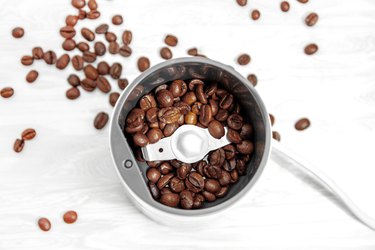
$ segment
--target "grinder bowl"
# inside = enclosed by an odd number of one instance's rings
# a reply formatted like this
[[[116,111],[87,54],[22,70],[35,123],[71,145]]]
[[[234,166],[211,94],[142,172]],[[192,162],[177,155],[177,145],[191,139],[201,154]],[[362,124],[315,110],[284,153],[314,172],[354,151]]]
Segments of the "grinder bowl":
[[[190,221],[194,218],[208,217],[224,210],[245,195],[255,183],[261,174],[269,157],[271,142],[271,131],[269,117],[264,104],[256,91],[248,81],[231,67],[203,57],[190,57],[170,60],[154,66],[144,72],[131,83],[123,92],[117,102],[111,119],[110,132],[110,144],[112,156],[116,169],[130,199],[146,214],[154,219],[161,218],[164,222],[168,219],[182,221]],[[215,201],[207,203],[202,209],[187,210],[165,206],[152,198],[147,184],[146,171],[148,167],[146,163],[138,162],[135,157],[126,137],[123,133],[127,114],[137,103],[139,99],[159,85],[178,79],[186,80],[195,78],[218,83],[221,87],[227,89],[241,105],[245,117],[254,127],[254,143],[255,149],[251,160],[248,164],[246,175],[240,177],[238,182],[231,186],[226,196]]]

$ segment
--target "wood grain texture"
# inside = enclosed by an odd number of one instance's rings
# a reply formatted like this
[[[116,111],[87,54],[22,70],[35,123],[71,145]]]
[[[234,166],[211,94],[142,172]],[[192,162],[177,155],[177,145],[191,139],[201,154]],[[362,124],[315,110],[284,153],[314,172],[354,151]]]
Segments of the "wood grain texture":
[[[20,63],[21,56],[28,53],[37,45],[63,53],[58,33],[66,15],[77,13],[68,0],[24,0],[12,1],[0,0],[0,87],[13,86],[16,95],[9,99],[0,99],[0,249],[193,249],[375,249],[375,233],[353,219],[337,205],[333,197],[292,166],[285,169],[271,160],[257,185],[241,202],[212,222],[188,227],[160,225],[141,214],[126,197],[111,161],[108,140],[108,127],[101,131],[96,131],[91,123],[99,111],[111,112],[108,97],[99,92],[83,93],[76,102],[65,99],[66,79],[72,67],[61,72],[40,62],[25,68]],[[373,195],[374,185],[373,151],[375,138],[375,2],[371,0],[339,0],[323,1],[311,0],[306,6],[292,0],[290,13],[281,12],[277,1],[251,0],[246,7],[239,7],[234,0],[180,0],[110,1],[98,0],[102,16],[99,20],[82,22],[78,27],[93,28],[104,22],[109,22],[112,15],[121,13],[124,17],[124,26],[110,28],[117,33],[126,28],[133,31],[133,56],[129,58],[105,57],[111,62],[120,61],[125,65],[124,74],[130,81],[137,76],[136,59],[143,55],[149,56],[153,65],[162,61],[158,54],[166,34],[175,34],[179,39],[178,47],[172,49],[174,57],[185,56],[187,49],[197,46],[200,52],[213,59],[232,65],[245,76],[250,73],[257,74],[259,81],[257,88],[271,113],[276,116],[275,129],[281,132],[283,143],[321,166],[340,183],[348,184],[358,201],[367,201],[368,207],[375,206]],[[35,139],[27,143],[21,155],[12,151],[13,141],[28,127],[34,127],[38,133]],[[294,122],[302,116],[311,117],[312,127],[306,131],[298,132],[293,129]],[[71,225],[63,223],[62,214],[69,209],[75,209],[79,215],[78,223]],[[312,11],[319,13],[320,19],[316,27],[305,27],[303,18]],[[37,219],[42,216],[52,221],[52,231],[45,233],[37,228]],[[316,55],[309,57],[303,54],[304,45],[315,41],[321,48]],[[248,66],[237,66],[236,57],[242,53],[249,53],[253,59]],[[26,83],[25,76],[30,69],[37,69],[41,74],[34,84]],[[17,40],[10,36],[14,26],[24,26],[26,36]],[[248,17],[252,8],[260,9],[262,16],[256,23]],[[115,83],[112,89],[119,91]]]

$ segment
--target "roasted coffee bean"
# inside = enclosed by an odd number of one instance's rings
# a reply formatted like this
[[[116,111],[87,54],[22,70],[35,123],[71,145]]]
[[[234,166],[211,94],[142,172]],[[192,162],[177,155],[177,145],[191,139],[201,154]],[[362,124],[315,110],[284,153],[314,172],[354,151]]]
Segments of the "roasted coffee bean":
[[[128,45],[124,45],[120,47],[119,50],[119,54],[123,56],[124,57],[128,57],[132,54],[132,50]]]
[[[208,164],[204,166],[203,169],[204,176],[208,177],[209,178],[213,178],[217,179],[221,177],[222,175],[222,169],[219,167],[221,166],[211,165]]]
[[[271,114],[269,114],[270,121],[272,126],[274,125],[275,121],[275,117]]]
[[[126,126],[125,130],[127,133],[131,133],[142,132],[144,125],[143,120],[138,117],[134,123],[127,124],[129,125],[127,126]]]
[[[236,167],[237,162],[236,158],[233,158],[229,160],[225,160],[222,166],[224,170],[229,171],[229,172],[235,169]]]
[[[161,176],[161,174],[158,170],[157,168],[149,168],[147,172],[147,179],[152,183],[156,184],[159,180]]]
[[[113,79],[119,79],[121,77],[122,71],[122,65],[118,63],[113,63],[111,67],[109,73]]]
[[[98,73],[101,75],[105,75],[109,74],[110,70],[110,67],[107,62],[101,61],[103,62],[99,62],[97,66]]]
[[[160,192],[156,185],[153,183],[149,182],[149,187],[151,194],[154,199],[158,199],[160,196]]]
[[[189,112],[191,111],[191,107],[188,104],[181,101],[177,101],[179,102],[175,102],[173,106],[178,108],[179,109],[181,114],[185,115]]]
[[[227,194],[229,187],[227,186],[223,187],[222,186],[220,190],[218,190],[220,191],[216,193],[216,197],[219,198],[223,197]]]
[[[121,15],[116,15],[112,17],[112,23],[115,25],[119,25],[123,23],[123,19]]]
[[[38,78],[39,74],[36,70],[31,70],[26,76],[26,80],[28,83],[32,83],[33,82]]]
[[[252,10],[251,14],[251,18],[255,21],[259,19],[261,15],[260,11],[256,9],[255,9],[253,10]]]
[[[149,140],[150,143],[155,143],[159,141],[163,136],[163,134],[161,130],[157,128],[153,128],[151,129],[147,132],[147,136]]]
[[[92,80],[96,80],[97,79],[99,75],[97,69],[91,65],[89,64],[84,67],[84,73],[86,77]]]
[[[76,7],[75,8],[79,9],[84,7],[86,3],[85,4],[85,0],[72,0],[71,2],[72,6]]]
[[[192,105],[197,101],[197,99],[195,93],[192,91],[187,92],[182,98],[182,101],[186,103],[191,106]]]
[[[229,160],[235,157],[236,153],[236,151],[235,147],[231,144],[224,146],[223,149],[225,153],[225,157],[228,161]]]
[[[100,15],[101,15],[99,11],[96,10],[92,10],[87,13],[87,18],[90,19],[96,19],[100,17]]]
[[[317,45],[312,43],[312,44],[307,45],[304,50],[305,54],[307,55],[311,55],[315,54],[318,50],[318,46]]]
[[[174,177],[174,174],[172,173],[165,175],[162,177],[161,177],[157,183],[157,187],[160,189],[164,188],[165,186],[169,184],[170,180]]]
[[[226,186],[230,184],[231,178],[230,173],[224,170],[221,172],[221,176],[218,180],[221,186]]]
[[[160,90],[167,89],[168,89],[168,85],[166,84],[163,84],[159,85],[159,86],[155,88],[154,93],[157,94]]]
[[[66,68],[70,61],[70,58],[68,54],[63,54],[58,60],[57,58],[56,64],[56,68],[57,68],[61,70]]]
[[[204,83],[204,82],[198,79],[194,79],[190,81],[188,87],[190,88],[188,89],[193,91],[196,87],[197,86],[202,85],[203,87]]]
[[[246,6],[247,2],[247,0],[236,0],[237,4],[241,6]]]
[[[31,56],[23,56],[21,59],[21,63],[26,66],[28,66],[32,64],[33,64],[33,57]]]
[[[95,54],[99,56],[103,56],[106,52],[106,47],[103,42],[102,42],[98,41],[100,42],[95,42],[94,47]]]
[[[301,131],[307,129],[309,126],[310,128],[311,123],[309,119],[307,118],[302,118],[298,120],[295,124],[295,129]]]
[[[184,181],[176,177],[173,177],[170,182],[169,185],[171,190],[176,193],[179,193],[185,189],[185,186]]]
[[[80,84],[83,89],[89,92],[93,92],[91,91],[95,90],[96,86],[96,81],[93,80],[88,78],[86,78],[82,80]]]
[[[88,2],[88,6],[90,10],[96,10],[98,7],[96,0],[89,0]]]
[[[170,34],[166,36],[164,40],[164,42],[168,45],[173,47],[177,45],[178,41],[177,37],[173,35],[170,35]]]
[[[120,48],[119,44],[115,41],[113,41],[109,43],[109,45],[108,49],[109,53],[114,54],[115,54],[119,53],[120,49]]]
[[[208,128],[210,135],[215,138],[218,139],[222,138],[225,134],[224,126],[218,121],[216,120],[214,120],[209,123]]]
[[[317,23],[319,18],[318,14],[314,13],[310,13],[305,19],[305,21],[306,25],[312,27],[310,26],[314,26]]]
[[[247,77],[248,81],[255,87],[257,85],[258,79],[257,81],[257,76],[254,74],[249,74]]]
[[[187,178],[185,180],[185,184],[188,190],[193,191],[191,192],[197,193],[201,191],[204,187],[204,181],[203,177],[199,174],[195,172],[191,172]]]
[[[167,194],[163,194],[160,199],[160,202],[165,205],[171,207],[177,207],[180,201],[180,196],[177,194],[173,193],[169,193]]]
[[[241,142],[241,138],[239,133],[235,130],[231,129],[228,129],[227,136],[228,140],[231,142],[236,143],[236,144]]]
[[[231,183],[235,183],[237,182],[239,177],[238,174],[237,170],[235,168],[234,170],[230,172],[231,178]]]
[[[297,0],[298,2],[303,3],[303,4],[308,3],[309,0]]]
[[[207,191],[203,191],[202,194],[204,197],[206,201],[211,202],[212,202],[216,200],[216,196],[213,194]]]
[[[107,123],[109,119],[109,118],[108,114],[104,112],[99,112],[101,113],[98,113],[94,120],[94,126],[96,129],[100,129],[104,128]]]
[[[80,92],[78,88],[76,87],[72,87],[66,91],[66,97],[71,100],[77,99],[80,95]]]
[[[156,98],[161,108],[162,107],[170,107],[172,106],[174,101],[173,100],[174,98],[171,92],[165,89],[163,90],[157,91]]]
[[[118,85],[121,90],[125,89],[126,88],[128,84],[128,80],[125,78],[121,79],[118,79]]]
[[[161,195],[168,194],[172,193],[172,191],[167,187],[165,187],[161,189],[160,192]]]
[[[76,47],[76,45],[75,40],[71,39],[67,39],[63,42],[62,47],[63,49],[67,51],[71,51],[75,49]]]
[[[183,190],[180,194],[180,203],[181,207],[185,209],[189,209],[193,208],[194,202],[193,194],[189,191],[187,190]]]
[[[89,63],[93,63],[96,59],[96,54],[94,52],[86,51],[84,53],[83,51],[83,56],[82,56],[84,61]]]
[[[170,124],[178,122],[178,121],[180,114],[178,108],[172,107],[168,107],[166,108],[162,108],[158,113],[158,117],[159,121],[166,124]]]
[[[199,115],[200,115],[203,104],[199,102],[195,102],[191,108],[191,111],[196,114]]]
[[[65,223],[70,224],[75,223],[77,221],[78,217],[78,215],[76,211],[71,210],[66,212],[65,212],[63,216],[63,219]]]
[[[209,192],[215,194],[221,189],[220,183],[217,180],[213,179],[207,179],[206,178],[205,183],[204,189]]]
[[[229,116],[227,120],[227,123],[229,127],[235,130],[240,130],[243,125],[243,119],[240,115],[236,114],[233,114]]]
[[[13,96],[14,92],[14,89],[10,87],[3,87],[5,88],[1,89],[0,94],[3,98],[11,98],[9,97]]]
[[[32,49],[32,55],[34,59],[39,60],[37,59],[42,59],[43,57],[43,53],[44,55],[43,49],[40,47],[36,47]]]
[[[172,58],[173,56],[172,51],[167,47],[163,47],[162,49],[161,47],[160,54],[160,55],[162,58],[167,60]]]
[[[207,127],[210,122],[211,122],[213,118],[212,115],[212,111],[210,106],[208,105],[203,105],[201,109],[201,110],[199,118],[199,122],[205,126]]]
[[[248,65],[246,64],[250,63],[251,58],[250,57],[248,54],[242,54],[238,57],[237,61],[239,65]]]
[[[80,79],[77,75],[73,74],[69,75],[69,76],[67,80],[70,85],[74,87],[76,87],[80,85]]]
[[[246,165],[244,161],[240,159],[239,160],[238,158],[236,167],[239,175],[245,175],[246,173],[246,169],[247,171]]]
[[[138,132],[134,135],[133,136],[133,140],[135,145],[141,147],[142,147],[146,146],[149,142],[149,140],[146,135],[143,134],[139,132]]]
[[[15,38],[20,38],[24,36],[24,29],[21,27],[17,27],[13,29],[12,32],[12,36]]]
[[[193,199],[193,208],[200,208],[202,207],[205,200],[204,196],[200,194],[197,194]]]
[[[105,35],[105,37],[108,42],[112,42],[117,40],[117,36],[112,32],[107,32]]]
[[[13,147],[14,151],[18,153],[22,151],[24,147],[25,142],[24,141],[23,139],[16,139],[16,140]]]
[[[240,132],[240,137],[243,139],[250,139],[253,133],[253,128],[251,124],[246,124],[242,126]]]
[[[29,128],[27,129],[26,129],[23,131],[21,136],[23,140],[31,140],[36,136],[36,132],[35,129]]]
[[[106,24],[102,24],[100,25],[95,29],[95,33],[100,34],[104,34],[108,32],[109,26]]]
[[[190,164],[183,163],[177,170],[176,173],[177,171],[177,177],[182,180],[186,179],[186,178],[190,172],[192,168]]]
[[[160,166],[162,162],[160,161],[147,161],[148,166],[156,168]]]
[[[144,110],[143,110],[139,108],[135,108],[131,110],[127,117],[126,122],[128,124],[132,124],[137,121],[138,121],[138,117],[141,121],[140,121],[143,125],[144,117],[145,119],[145,114]]]
[[[46,218],[40,218],[38,221],[38,225],[41,230],[44,231],[49,231],[51,229],[51,225],[50,221]]]
[[[76,35],[76,31],[75,31],[74,27],[70,26],[65,26],[60,29],[60,35],[65,38],[67,39],[71,39],[72,38]]]
[[[283,1],[282,3],[281,1],[280,7],[283,12],[288,12],[290,8],[290,6],[288,2],[287,1]]]
[[[233,95],[231,94],[227,94],[227,96],[226,94],[222,100],[221,99],[219,106],[221,107],[219,108],[225,109],[229,109],[230,107],[233,103]]]
[[[186,124],[190,124],[194,125],[197,124],[197,115],[194,113],[190,111],[187,115],[186,113],[184,120],[185,118],[185,122]]]
[[[55,64],[57,59],[57,57],[54,51],[47,51],[43,54],[43,58],[46,63],[50,65]]]
[[[243,141],[236,145],[237,150],[242,154],[251,154],[253,152],[254,148],[254,146],[252,142],[248,140],[243,140]]]
[[[143,72],[149,68],[150,66],[150,60],[146,57],[140,57],[138,60],[137,64],[139,71]]]
[[[228,91],[224,90],[226,89],[217,88],[216,93],[217,96],[223,98],[227,95],[228,95]]]
[[[169,87],[169,91],[172,93],[173,97],[180,97],[184,95],[187,91],[187,84],[182,80],[174,80]]]
[[[157,107],[157,104],[155,99],[153,95],[151,94],[147,94],[142,97],[139,102],[140,108],[146,111],[151,108],[156,107]]]
[[[109,93],[111,90],[111,86],[109,82],[105,77],[101,76],[99,76],[96,82],[96,84],[99,90],[100,90],[104,93]]]
[[[159,109],[155,107],[153,108],[148,109],[146,114],[146,118],[149,123],[153,123],[158,122],[158,115]]]
[[[215,119],[221,122],[222,122],[226,121],[229,115],[228,111],[224,109],[219,109],[217,114],[215,115]]]
[[[85,19],[87,16],[87,12],[81,9],[79,9],[78,14],[78,19],[81,20]]]
[[[218,112],[219,108],[218,104],[215,100],[211,99],[209,99],[208,102],[209,106],[210,105],[212,112],[212,116],[216,116],[216,115]]]
[[[160,170],[161,174],[166,175],[170,173],[174,168],[167,162],[162,162],[164,163],[161,163],[159,167],[159,172]]]
[[[79,19],[78,16],[72,15],[68,15],[65,20],[67,26],[72,26],[72,27],[76,25]]]
[[[216,150],[211,152],[208,157],[208,160],[211,165],[221,166],[224,162],[225,158],[225,153],[223,149],[221,148],[220,148]]]
[[[114,92],[110,94],[109,97],[109,101],[110,105],[114,107],[120,95],[118,92]]]
[[[122,40],[125,45],[130,45],[130,44],[132,40],[132,32],[128,30],[125,30],[122,35]]]
[[[188,48],[187,54],[193,56],[197,56],[198,55],[198,51],[197,48],[190,48],[189,50]]]
[[[76,47],[82,52],[88,51],[90,48],[90,46],[85,42],[79,42]]]

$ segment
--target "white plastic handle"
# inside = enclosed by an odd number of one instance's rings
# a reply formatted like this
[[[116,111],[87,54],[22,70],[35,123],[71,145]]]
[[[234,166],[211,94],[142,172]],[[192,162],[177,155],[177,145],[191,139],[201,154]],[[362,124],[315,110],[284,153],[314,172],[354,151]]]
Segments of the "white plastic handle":
[[[308,174],[312,176],[321,184],[329,190],[335,195],[336,195],[352,214],[356,218],[365,225],[375,231],[375,219],[371,217],[366,214],[354,204],[352,200],[348,197],[346,193],[339,188],[336,183],[320,170],[316,167],[300,156],[293,152],[289,149],[277,141],[273,139],[272,156],[275,152],[280,156],[288,160],[291,160],[298,164],[301,170]]]

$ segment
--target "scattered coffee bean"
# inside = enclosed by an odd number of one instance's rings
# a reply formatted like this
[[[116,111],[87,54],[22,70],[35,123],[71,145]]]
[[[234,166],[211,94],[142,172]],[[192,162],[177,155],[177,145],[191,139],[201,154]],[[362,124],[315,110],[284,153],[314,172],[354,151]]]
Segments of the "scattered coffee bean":
[[[310,26],[314,26],[317,23],[319,18],[318,14],[314,13],[310,13],[305,19],[305,21],[306,25],[312,27]]]
[[[97,66],[98,73],[101,75],[105,75],[109,74],[110,70],[110,67],[107,62],[101,61],[103,62],[99,62]]]
[[[32,49],[32,55],[34,59],[38,60],[43,58],[43,53],[44,55],[43,49],[40,47],[36,47]]]
[[[123,23],[123,19],[121,15],[116,15],[112,17],[112,23],[115,25],[119,25]]]
[[[35,81],[38,77],[39,73],[35,70],[31,70],[26,76],[26,81],[29,83],[31,83]]]
[[[270,122],[271,120],[271,125],[273,126],[275,122],[275,117],[271,114],[269,114]]]
[[[41,230],[44,231],[49,231],[51,229],[51,225],[50,221],[46,218],[40,218],[38,221],[38,225]]]
[[[150,60],[146,57],[140,57],[138,60],[137,66],[138,64],[138,69],[142,72],[143,72],[149,68],[150,66]]]
[[[65,223],[70,224],[75,223],[77,221],[78,217],[77,212],[76,212],[72,210],[65,212],[63,216],[63,219]]]
[[[252,11],[251,14],[251,18],[254,20],[258,20],[260,18],[261,14],[259,10],[256,9]]]
[[[89,0],[88,2],[88,6],[90,10],[96,10],[98,8],[98,4],[97,4],[96,0]]]
[[[284,2],[281,2],[280,7],[283,12],[288,12],[290,8],[290,4],[286,1],[282,1]]]
[[[173,47],[177,45],[178,41],[177,37],[173,35],[170,35],[170,34],[166,36],[164,40],[164,42],[168,45]]]
[[[24,146],[25,143],[23,139],[16,139],[16,140],[13,147],[14,151],[17,153],[21,152],[23,150]]]
[[[279,141],[281,140],[281,136],[280,135],[277,131],[273,131],[272,133],[272,137],[276,140]]]
[[[24,29],[21,27],[17,27],[13,29],[12,32],[12,36],[15,38],[20,38],[24,36]]]
[[[65,38],[67,39],[71,39],[72,38],[76,35],[76,31],[75,31],[74,27],[70,26],[65,26],[60,29],[60,35]]]
[[[51,51],[46,51],[43,56],[44,61],[48,64],[50,65],[55,64],[57,60],[57,56],[56,56],[55,52]]]
[[[132,32],[128,30],[125,30],[122,35],[122,40],[125,45],[130,45],[130,44],[132,40]]]
[[[90,48],[90,46],[85,42],[80,42],[75,46],[82,52],[84,52],[89,50]]]
[[[95,53],[94,52],[87,51],[83,52],[83,53],[82,57],[85,62],[92,63],[96,61],[96,57],[97,57]]]
[[[297,0],[298,2],[303,3],[303,4],[308,3],[309,0]]]
[[[84,63],[84,61],[82,57],[78,55],[76,55],[72,57],[72,64],[74,69],[78,71],[83,69]]]
[[[302,118],[298,120],[295,124],[295,129],[301,131],[307,129],[309,126],[310,128],[311,123],[309,119],[307,118]]]
[[[21,63],[26,66],[28,66],[32,64],[33,64],[33,57],[31,56],[23,56],[21,59]]]
[[[122,79],[118,79],[118,85],[121,90],[123,90],[127,87],[128,83],[128,80],[124,78]]]
[[[100,17],[100,15],[101,15],[99,11],[96,10],[92,10],[87,13],[87,18],[90,19],[96,19]]]
[[[36,135],[36,131],[34,129],[30,128],[29,129],[25,129],[22,133],[22,140],[32,140]]]
[[[78,88],[76,87],[72,87],[66,91],[66,97],[71,100],[77,99],[80,95],[80,92]]]
[[[78,19],[81,20],[85,19],[87,16],[87,12],[81,9],[79,9],[78,15]]]
[[[91,65],[86,65],[84,68],[84,72],[86,77],[92,80],[96,80],[97,79],[99,75],[97,70],[96,69],[96,68]]]
[[[307,45],[304,50],[305,54],[307,55],[311,55],[315,54],[318,50],[318,46],[317,45],[312,43],[312,44]]]
[[[120,48],[119,44],[115,41],[113,41],[109,43],[108,51],[112,54],[116,54],[119,53],[120,49]]]
[[[121,55],[125,57],[129,57],[132,53],[132,49],[127,45],[123,45],[119,50],[120,55]]]
[[[106,52],[106,47],[103,42],[99,42],[101,41],[97,42],[94,44],[94,48],[95,54],[99,56],[103,56]]]
[[[85,39],[89,41],[93,41],[95,39],[95,35],[94,32],[93,32],[87,28],[82,28],[81,30],[81,34]]]
[[[70,58],[68,54],[63,54],[58,60],[57,58],[56,64],[56,68],[57,68],[61,70],[66,68],[70,61]]]
[[[248,81],[255,87],[257,84],[258,80],[256,75],[254,74],[249,74],[247,77]]]
[[[112,104],[110,105],[114,107],[120,95],[118,92],[114,92],[110,94],[109,97],[109,103]]]
[[[102,24],[100,25],[95,29],[95,33],[100,34],[104,34],[108,32],[109,26],[106,24]]]
[[[108,114],[104,112],[99,112],[101,113],[98,113],[94,120],[94,127],[99,130],[103,128],[104,128],[107,123],[109,119],[109,118]]]
[[[110,68],[109,74],[110,74],[113,79],[119,79],[121,77],[122,71],[122,65],[118,63],[114,63]]]
[[[67,26],[71,26],[74,27],[77,23],[79,19],[78,16],[72,15],[68,15],[65,20]]]
[[[108,42],[112,42],[117,40],[117,36],[112,32],[107,32],[105,35],[105,37]]]
[[[91,92],[95,90],[96,86],[96,81],[93,80],[88,78],[86,78],[82,80],[80,84],[83,89],[89,92]]]
[[[239,56],[237,60],[238,64],[241,65],[248,65],[246,64],[250,63],[251,58],[250,57],[248,54],[243,54]]]
[[[247,2],[247,0],[236,0],[237,4],[243,7],[244,6],[246,6]]]
[[[104,93],[109,93],[111,89],[111,86],[109,82],[105,77],[101,76],[99,76],[96,83],[99,90],[100,90]]]
[[[162,58],[167,60],[172,58],[173,55],[172,54],[171,50],[167,47],[163,47],[160,51],[160,55]]]
[[[76,44],[74,40],[72,39],[67,39],[63,42],[62,47],[63,49],[67,51],[71,51],[75,49],[76,48]]]
[[[198,51],[197,48],[190,48],[189,50],[188,48],[187,54],[193,56],[197,56],[198,55]]]
[[[80,9],[84,7],[86,3],[85,4],[85,0],[72,0],[71,4],[73,4],[71,5],[78,9]]]
[[[1,89],[0,94],[3,98],[11,98],[9,97],[13,96],[14,92],[13,88],[9,87],[3,87],[5,88]]]

